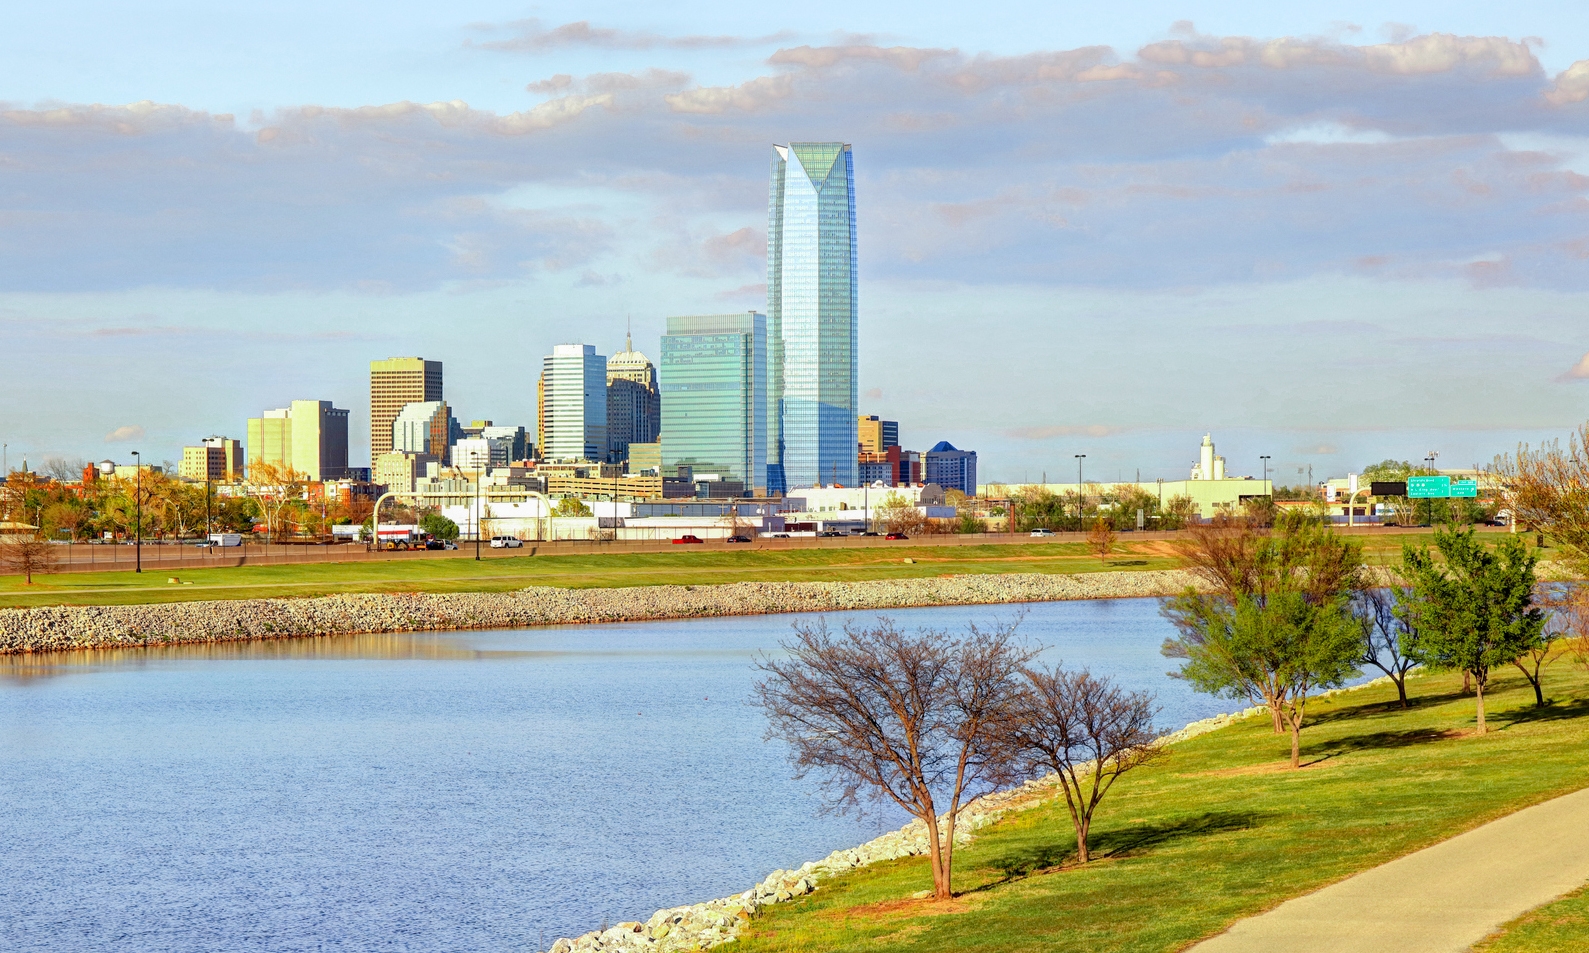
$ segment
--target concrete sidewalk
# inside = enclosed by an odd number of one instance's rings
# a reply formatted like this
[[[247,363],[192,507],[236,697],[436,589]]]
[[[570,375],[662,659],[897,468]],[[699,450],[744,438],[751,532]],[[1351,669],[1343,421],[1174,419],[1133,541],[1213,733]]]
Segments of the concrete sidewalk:
[[[1234,924],[1227,932],[1189,948],[1196,953],[1399,953],[1460,953],[1506,923],[1589,882],[1589,788],[1529,808],[1286,903],[1270,911]]]

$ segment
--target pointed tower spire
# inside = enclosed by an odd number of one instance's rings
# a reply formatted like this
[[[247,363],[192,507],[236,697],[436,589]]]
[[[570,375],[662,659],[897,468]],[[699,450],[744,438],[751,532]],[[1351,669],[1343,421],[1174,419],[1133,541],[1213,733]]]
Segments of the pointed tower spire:
[[[626,315],[626,340],[625,351],[633,352],[632,341],[632,315]]]

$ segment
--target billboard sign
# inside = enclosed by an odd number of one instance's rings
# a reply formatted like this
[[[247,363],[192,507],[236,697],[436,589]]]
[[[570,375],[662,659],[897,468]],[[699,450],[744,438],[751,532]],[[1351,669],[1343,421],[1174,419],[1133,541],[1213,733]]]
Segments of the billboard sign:
[[[1371,481],[1370,486],[1370,494],[1375,497],[1400,497],[1409,495],[1406,481]]]
[[[1449,476],[1414,476],[1409,478],[1407,482],[1407,497],[1412,498],[1446,498],[1451,496],[1451,480]]]

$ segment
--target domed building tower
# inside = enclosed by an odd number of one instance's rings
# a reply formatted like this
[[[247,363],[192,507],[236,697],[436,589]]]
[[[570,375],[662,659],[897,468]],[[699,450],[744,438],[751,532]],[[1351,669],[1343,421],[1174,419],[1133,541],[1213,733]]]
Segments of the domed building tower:
[[[625,350],[609,357],[606,366],[609,458],[615,461],[627,461],[629,443],[652,443],[657,441],[660,429],[660,396],[656,368],[644,354],[633,349],[632,336],[626,335]]]

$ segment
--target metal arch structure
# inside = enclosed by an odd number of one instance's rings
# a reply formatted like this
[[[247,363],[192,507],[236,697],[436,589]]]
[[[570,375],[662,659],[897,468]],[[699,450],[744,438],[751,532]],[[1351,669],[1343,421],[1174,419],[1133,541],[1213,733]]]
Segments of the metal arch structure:
[[[377,498],[372,514],[372,535],[374,544],[379,551],[381,544],[379,534],[381,506],[389,499],[404,498],[415,500],[438,497],[445,498],[456,497],[458,493],[448,492],[395,491],[387,491]],[[536,541],[552,541],[554,527],[553,520],[555,516],[550,500],[544,495],[536,491],[526,490],[522,492],[526,500],[531,498],[540,500],[546,516],[538,518],[545,521],[544,539]],[[475,514],[477,537],[483,527],[484,517],[480,514]]]

